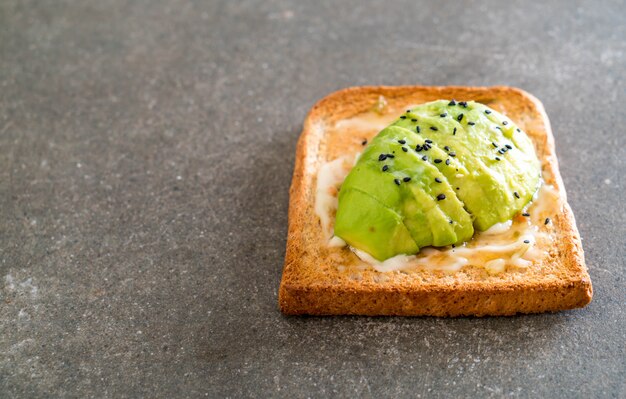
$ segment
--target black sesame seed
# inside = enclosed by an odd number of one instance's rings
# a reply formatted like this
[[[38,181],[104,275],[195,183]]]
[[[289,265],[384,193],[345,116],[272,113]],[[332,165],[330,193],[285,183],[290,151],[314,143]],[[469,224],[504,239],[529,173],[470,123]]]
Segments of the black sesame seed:
[[[460,190],[460,187],[456,187],[456,190]]]
[[[409,177],[404,177],[403,180],[404,182],[408,182],[412,179]]]
[[[401,183],[399,179],[394,179],[394,183],[397,185],[401,185],[399,184]]]
[[[485,112],[485,114],[490,114],[491,112],[491,111],[487,109],[483,112]]]
[[[406,141],[402,139],[403,140],[399,140],[397,141],[401,144],[406,144]]]
[[[516,130],[517,132],[521,132],[521,131],[518,127]]]
[[[500,129],[501,131],[501,127],[499,126],[494,127],[497,129]]]
[[[453,130],[453,135],[457,134],[456,133],[457,129],[455,126]]]
[[[445,194],[440,194],[435,198],[440,201],[445,199],[446,198]]]
[[[383,161],[387,159],[387,155],[385,154],[380,154],[378,160],[379,161]]]
[[[410,120],[413,122],[417,122],[418,120],[414,118]]]
[[[462,101],[464,102],[459,102],[459,106],[460,105],[466,108],[467,106],[467,102],[466,102]]]
[[[513,193],[515,197],[519,199],[520,197],[519,193],[516,191]]]
[[[449,104],[447,105],[452,106],[456,105],[456,102],[453,98],[449,103]]]
[[[500,158],[496,156],[495,159],[496,161],[500,161],[501,159]]]
[[[409,150],[405,147],[402,147],[402,151],[406,152]]]
[[[382,171],[387,171],[389,169],[388,165],[384,165],[382,168]]]
[[[443,161],[440,159],[434,159],[434,162],[436,163],[440,163]]]
[[[400,116],[400,119],[404,119],[408,118],[404,115]]]
[[[446,165],[450,165],[450,159],[446,159],[445,163]]]
[[[428,139],[426,139],[425,142],[429,144],[432,144],[434,142],[432,140]]]
[[[415,151],[419,152],[422,151],[423,147],[422,146],[418,144],[415,148]]]
[[[454,152],[449,152],[449,156],[454,157],[456,156],[456,153]]]
[[[448,146],[444,146],[444,148],[446,151],[450,151],[450,147]]]
[[[423,146],[423,150],[425,151],[429,151],[427,150],[431,149],[431,145],[426,143]]]
[[[395,156],[391,154],[386,154],[386,157],[389,158],[395,158]]]
[[[526,213],[522,213],[522,216],[528,217],[531,215],[529,213],[525,212]]]
[[[442,180],[438,177],[437,176],[434,180],[436,181],[434,182],[441,183],[442,183]]]
[[[439,117],[443,117],[442,118],[447,116],[447,113],[443,113],[439,115],[441,116]]]
[[[457,116],[457,120],[460,122],[463,118],[464,115],[462,113]]]
[[[420,133],[420,127],[418,126],[416,126],[416,132],[419,133]]]
[[[529,240],[525,240],[523,241],[525,244],[529,244],[531,242]]]
[[[468,122],[468,125],[473,126],[475,125],[475,122]]]
[[[407,109],[406,112],[409,113],[412,111],[409,109]]]
[[[506,152],[505,150],[501,148],[501,149],[498,150],[498,153],[503,154]]]
[[[424,156],[423,155],[422,160],[427,161],[428,157],[426,156]]]
[[[431,126],[430,129],[434,131],[437,131],[439,129],[437,127]]]
[[[544,222],[544,226],[545,225],[549,224],[551,220],[549,219],[551,218],[546,218]]]
[[[456,248],[456,245],[454,244],[452,244],[452,248]]]
[[[508,123],[508,121],[503,121],[502,124],[506,126]]]
[[[364,139],[361,144],[364,146],[368,143],[368,140],[366,139]]]
[[[511,148],[512,150],[512,146],[508,144],[505,144],[505,147],[510,150]]]
[[[453,224],[453,220],[449,220],[449,224]]]
[[[494,146],[493,147],[497,148],[499,146],[494,142],[490,143]]]

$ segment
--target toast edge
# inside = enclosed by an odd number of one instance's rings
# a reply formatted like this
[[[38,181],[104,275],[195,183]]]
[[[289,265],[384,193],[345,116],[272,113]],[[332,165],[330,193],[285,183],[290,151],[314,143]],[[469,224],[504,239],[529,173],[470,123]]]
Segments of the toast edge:
[[[289,315],[312,315],[423,316],[453,317],[458,316],[508,316],[518,314],[553,312],[583,307],[591,300],[591,281],[584,278],[576,281],[563,281],[556,285],[534,287],[530,286],[522,288],[508,287],[484,289],[477,288],[460,290],[449,289],[415,290],[411,291],[393,290],[378,291],[368,290],[343,290],[330,287],[301,287],[286,285],[282,287],[280,300],[282,313]]]

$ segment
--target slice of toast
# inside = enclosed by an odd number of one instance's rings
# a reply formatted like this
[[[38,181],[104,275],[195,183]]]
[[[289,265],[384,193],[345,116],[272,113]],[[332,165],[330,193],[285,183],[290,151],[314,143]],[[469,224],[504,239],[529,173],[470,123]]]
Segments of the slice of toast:
[[[559,172],[550,125],[541,102],[521,89],[506,87],[435,87],[413,86],[391,87],[351,87],[331,94],[315,104],[307,117],[297,146],[296,163],[290,192],[289,223],[285,263],[279,291],[279,306],[284,314],[343,315],[463,316],[508,315],[564,310],[585,306],[592,299],[592,286],[585,264],[581,241]],[[546,254],[542,259],[523,269],[510,268],[494,275],[475,265],[469,265],[453,273],[434,270],[398,271],[381,273],[368,266],[347,248],[328,247],[328,240],[315,209],[317,172],[323,164],[344,155],[354,155],[361,151],[364,140],[370,138],[385,126],[374,126],[360,130],[334,128],[340,121],[377,111],[387,113],[393,120],[410,106],[436,100],[453,98],[459,101],[473,100],[484,104],[508,116],[530,136],[542,165],[542,175],[545,183],[553,186],[559,198],[559,206],[551,216],[550,228],[554,238],[541,249]]]

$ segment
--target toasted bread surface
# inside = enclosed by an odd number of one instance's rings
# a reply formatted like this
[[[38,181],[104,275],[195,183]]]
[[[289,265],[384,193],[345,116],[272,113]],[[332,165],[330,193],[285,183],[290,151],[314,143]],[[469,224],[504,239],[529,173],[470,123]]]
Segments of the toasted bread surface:
[[[288,238],[284,269],[279,291],[279,307],[285,314],[344,315],[462,316],[509,315],[563,310],[585,306],[592,298],[592,285],[585,265],[583,250],[573,214],[568,204],[554,149],[554,140],[548,119],[539,100],[520,89],[509,87],[439,87],[407,86],[395,87],[378,86],[348,88],[331,94],[318,102],[308,114],[297,147],[296,162],[290,193]],[[558,191],[560,207],[551,217],[550,229],[556,238],[543,248],[547,256],[523,270],[508,270],[492,276],[482,268],[471,265],[453,273],[420,269],[410,273],[400,271],[381,273],[369,268],[337,268],[340,263],[359,263],[358,258],[347,249],[328,248],[327,239],[314,210],[316,176],[321,165],[338,157],[348,149],[335,145],[328,145],[329,128],[342,120],[370,111],[382,95],[390,113],[400,109],[399,115],[405,107],[439,99],[473,100],[487,105],[508,116],[529,135],[541,160],[543,180]],[[343,137],[346,146],[357,145],[366,138],[348,131],[344,133],[355,137]]]

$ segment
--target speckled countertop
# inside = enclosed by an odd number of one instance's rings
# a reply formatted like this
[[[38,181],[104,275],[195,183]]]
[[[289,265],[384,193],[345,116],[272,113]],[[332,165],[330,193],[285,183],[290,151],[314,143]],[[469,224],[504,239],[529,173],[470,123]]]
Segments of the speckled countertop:
[[[625,278],[626,250],[625,190],[626,14],[621,2],[401,2],[109,1],[51,2],[7,0],[0,4],[0,388],[1,397],[470,397],[626,397]],[[306,110],[325,94],[347,86],[364,84],[515,85],[541,98],[552,121],[563,178],[578,222],[595,291],[594,301],[586,308],[557,314],[485,319],[387,318],[285,318],[277,311],[277,292],[285,249],[288,195],[296,142]]]

